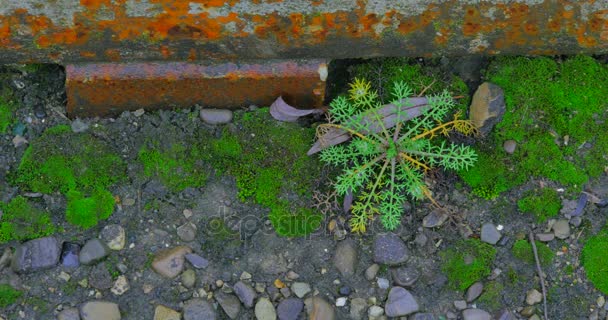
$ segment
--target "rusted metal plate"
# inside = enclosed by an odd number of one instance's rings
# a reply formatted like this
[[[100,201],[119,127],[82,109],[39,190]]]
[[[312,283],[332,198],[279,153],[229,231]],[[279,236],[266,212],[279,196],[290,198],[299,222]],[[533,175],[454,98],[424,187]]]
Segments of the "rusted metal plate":
[[[340,58],[382,56],[420,56],[457,55],[472,53],[492,54],[608,53],[608,2],[596,0],[486,0],[482,1],[458,0],[194,0],[0,0],[0,62],[47,62],[70,63],[81,61],[170,61],[321,58]]]
[[[228,108],[236,108],[253,104],[260,106],[267,106],[280,96],[293,106],[308,108],[320,107],[323,101],[327,74],[327,66],[325,60],[292,61],[266,61],[254,63],[240,63],[203,64],[178,62],[144,63],[100,63],[74,64],[66,66],[66,91],[68,100],[67,111],[70,116],[86,116],[115,114],[125,110],[187,107],[197,104],[207,107]]]

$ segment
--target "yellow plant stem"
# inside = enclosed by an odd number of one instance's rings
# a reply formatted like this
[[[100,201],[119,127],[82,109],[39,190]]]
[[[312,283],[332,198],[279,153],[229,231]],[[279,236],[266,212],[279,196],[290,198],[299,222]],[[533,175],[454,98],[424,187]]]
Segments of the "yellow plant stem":
[[[408,161],[412,163],[418,167],[423,169],[427,172],[430,168],[428,166],[421,162],[411,157],[405,153],[404,152],[400,152],[399,154],[403,159]]]
[[[448,130],[450,126],[454,126],[460,123],[465,124],[467,124],[471,122],[468,120],[453,120],[448,122],[447,122],[437,126],[432,129],[419,134],[412,138],[413,141],[426,137],[426,136],[435,134],[438,131]]]
[[[336,124],[332,124],[328,123],[326,124],[322,124],[317,128],[326,127],[335,128],[344,130],[351,134],[352,135],[354,135],[364,140],[371,142],[373,142],[373,141],[363,134],[344,126]]]

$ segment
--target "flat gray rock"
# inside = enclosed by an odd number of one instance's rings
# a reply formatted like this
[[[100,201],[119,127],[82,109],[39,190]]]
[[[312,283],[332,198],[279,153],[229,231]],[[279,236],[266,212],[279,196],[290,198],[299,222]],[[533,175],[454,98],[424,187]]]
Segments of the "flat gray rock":
[[[195,298],[187,301],[183,308],[183,320],[199,320],[203,319],[208,320],[217,320],[218,318],[217,314],[212,305],[207,301],[199,298]]]
[[[80,263],[86,265],[92,265],[106,257],[110,252],[109,247],[100,239],[95,238],[90,240],[85,243],[80,252],[79,259]]]
[[[410,292],[405,289],[401,287],[393,287],[390,291],[385,307],[385,312],[387,316],[392,317],[399,317],[408,315],[419,311],[419,306],[416,300]]]
[[[202,109],[200,112],[200,116],[203,121],[208,124],[214,124],[212,125],[221,124],[226,124],[231,122],[233,118],[233,114],[231,110],[223,109]]]
[[[479,281],[477,282],[476,282],[468,288],[466,294],[465,298],[467,302],[471,302],[478,298],[481,294],[483,290],[483,283]]]
[[[412,266],[403,266],[396,268],[392,269],[391,272],[394,283],[400,286],[409,287],[413,286],[420,276],[420,272],[416,268]]]
[[[481,232],[481,241],[494,245],[499,241],[502,236],[500,232],[499,232],[494,224],[490,223],[486,223],[482,225]]]
[[[191,253],[187,253],[189,254],[185,254],[185,258],[193,267],[197,269],[201,269],[205,268],[209,265],[209,261],[206,259],[202,257],[197,254]]]
[[[297,320],[304,307],[304,303],[301,299],[293,298],[287,298],[279,303],[276,310],[278,315],[278,320]]]
[[[255,306],[255,315],[256,319],[261,320],[276,320],[277,318],[276,311],[272,303],[268,298],[263,297],[258,300],[258,301]]]
[[[355,244],[351,241],[346,240],[339,243],[337,246],[334,257],[334,265],[343,276],[352,276],[355,272],[355,267],[357,259],[357,248]]]
[[[104,301],[90,301],[83,304],[80,309],[80,315],[83,320],[120,320],[121,316],[119,308],[117,304],[115,303]]]
[[[487,312],[483,310],[479,309],[467,309],[463,311],[463,320],[492,320],[492,316]]]
[[[12,257],[12,267],[14,271],[24,273],[37,271],[54,267],[58,264],[61,251],[58,241],[53,237],[46,237],[28,241],[18,246]]]
[[[230,319],[236,319],[239,314],[241,309],[241,305],[239,300],[235,295],[225,293],[221,291],[219,291],[215,294],[215,298],[224,311]]]
[[[409,251],[403,241],[394,233],[388,233],[384,234],[381,234],[377,236],[374,243],[373,252],[374,262],[381,264],[394,265],[398,265],[406,262],[409,257]]]
[[[250,286],[241,281],[239,281],[234,285],[233,289],[235,293],[239,299],[247,308],[251,308],[253,307],[253,303],[256,297],[256,293],[254,289]]]

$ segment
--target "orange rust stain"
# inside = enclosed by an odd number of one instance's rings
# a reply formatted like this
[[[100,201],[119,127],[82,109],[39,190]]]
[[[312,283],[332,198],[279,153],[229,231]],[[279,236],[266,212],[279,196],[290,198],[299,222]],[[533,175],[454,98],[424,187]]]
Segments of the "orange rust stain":
[[[535,36],[539,34],[539,29],[536,23],[531,22],[527,22],[524,26],[524,30],[526,34]]]
[[[173,53],[167,46],[162,45],[161,44],[160,49],[161,54],[165,59],[170,57],[174,54]]]
[[[94,58],[98,55],[94,52],[88,51],[81,51],[80,54],[81,57],[90,58]]]
[[[406,21],[401,21],[401,22],[398,26],[398,31],[402,34],[408,34],[413,32],[417,30],[419,26],[417,23],[411,20],[404,20]]]
[[[443,27],[438,30],[438,34],[435,36],[434,40],[436,44],[441,45],[446,45],[448,41],[450,33],[451,33],[449,28],[445,27]]]
[[[560,32],[561,30],[561,24],[559,20],[550,20],[547,25],[550,30],[554,32]]]
[[[117,61],[121,60],[121,58],[119,50],[115,49],[106,49],[104,53],[107,58],[111,61]]]
[[[471,22],[469,21],[470,22],[465,22],[462,29],[465,36],[471,36],[475,35],[481,31],[481,25],[478,23]]]
[[[51,39],[49,39],[49,37],[45,35],[40,35],[35,40],[37,45],[42,48],[46,48],[52,45]]]
[[[373,26],[379,22],[379,20],[376,15],[376,14],[371,13],[373,14],[368,14],[364,16],[360,19],[360,22],[363,28],[362,32],[368,32],[373,31]]]
[[[192,48],[189,51],[188,57],[187,60],[190,61],[195,61],[197,58],[197,53],[196,49]]]
[[[299,37],[302,33],[302,26],[304,23],[304,19],[302,14],[300,13],[292,13],[289,18],[291,22],[291,26],[290,30],[292,34],[292,36],[297,37]]]
[[[574,11],[572,10],[565,10],[564,12],[563,10],[562,17],[565,19],[569,19],[573,18],[574,14]]]

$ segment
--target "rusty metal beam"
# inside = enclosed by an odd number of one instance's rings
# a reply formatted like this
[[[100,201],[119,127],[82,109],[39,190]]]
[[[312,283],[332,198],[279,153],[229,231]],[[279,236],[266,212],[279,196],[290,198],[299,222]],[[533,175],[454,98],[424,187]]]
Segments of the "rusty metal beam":
[[[318,58],[338,58],[382,56],[420,56],[457,55],[473,53],[490,54],[531,54],[608,53],[608,2],[595,0],[481,0],[400,0],[196,0],[0,0],[0,62],[55,62],[62,63],[112,61],[175,61]]]
[[[67,111],[70,116],[86,116],[115,114],[125,110],[185,107],[200,104],[206,107],[235,108],[254,104],[262,106],[270,105],[278,96],[282,96],[288,103],[298,107],[312,108],[321,106],[324,98],[327,66],[324,60],[308,60],[306,61],[267,61],[236,64],[232,63],[204,64],[177,62],[145,63],[102,63],[74,64],[66,66],[66,91],[68,100]]]

